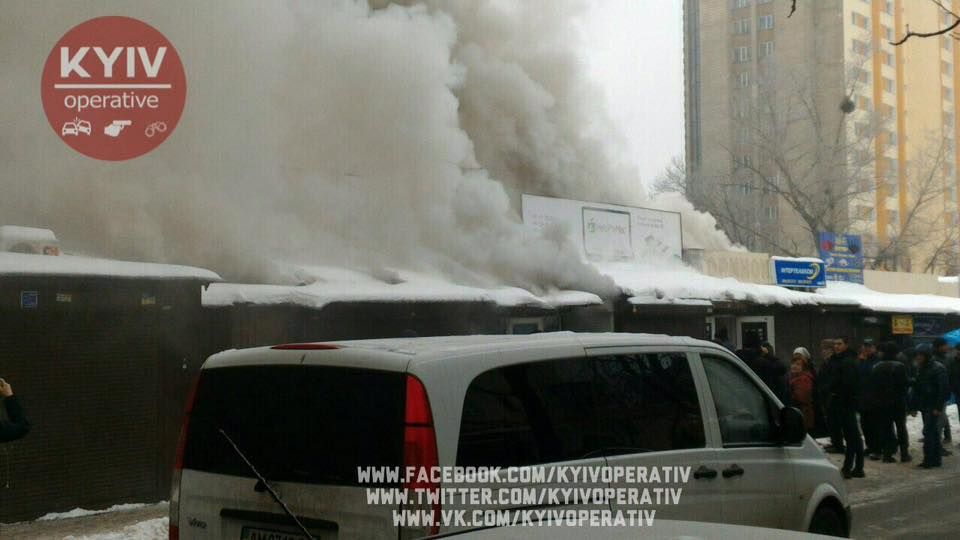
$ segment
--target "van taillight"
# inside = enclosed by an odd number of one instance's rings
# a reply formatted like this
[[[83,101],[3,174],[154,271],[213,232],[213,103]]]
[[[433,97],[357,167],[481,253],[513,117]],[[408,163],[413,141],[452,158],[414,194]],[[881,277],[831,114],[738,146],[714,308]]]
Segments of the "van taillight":
[[[182,470],[184,465],[184,458],[186,442],[189,428],[191,414],[194,408],[200,380],[199,375],[193,385],[187,400],[176,451],[175,470]]]
[[[193,385],[187,400],[176,452],[174,469],[171,481],[171,493],[169,507],[170,514],[169,519],[169,540],[179,540],[179,509],[180,487],[186,445],[190,422],[190,417],[194,408],[200,381],[199,375]]]
[[[439,462],[436,437],[429,400],[423,384],[416,376],[408,375],[406,379],[406,393],[404,443],[404,464],[407,470],[413,469],[418,475],[413,480],[404,484],[405,489],[429,490],[434,493],[435,500],[432,506],[435,524],[430,527],[430,534],[438,534],[441,505],[439,499],[439,483],[431,481],[431,470],[439,466]]]

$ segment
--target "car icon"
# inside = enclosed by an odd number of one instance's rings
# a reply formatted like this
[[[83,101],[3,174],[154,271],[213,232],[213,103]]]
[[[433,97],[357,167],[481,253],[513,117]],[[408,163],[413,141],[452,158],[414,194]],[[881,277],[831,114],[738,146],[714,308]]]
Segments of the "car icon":
[[[82,120],[77,122],[76,126],[78,131],[88,135],[92,134],[92,127],[89,121]]]
[[[63,124],[61,132],[62,136],[71,135],[79,135],[79,129],[76,123],[72,122],[67,122]]]

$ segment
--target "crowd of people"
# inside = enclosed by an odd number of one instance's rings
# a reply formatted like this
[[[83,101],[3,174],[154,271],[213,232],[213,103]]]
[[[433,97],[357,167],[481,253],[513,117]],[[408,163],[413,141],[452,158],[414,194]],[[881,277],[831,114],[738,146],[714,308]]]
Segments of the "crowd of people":
[[[921,415],[923,423],[923,458],[918,467],[926,469],[941,466],[943,457],[952,455],[950,422],[945,409],[951,395],[960,397],[960,344],[953,348],[942,338],[902,350],[892,340],[879,345],[868,337],[857,347],[846,337],[837,338],[821,351],[820,358],[816,362],[807,348],[797,347],[793,352],[789,367],[777,358],[772,345],[753,336],[744,336],[744,348],[735,352],[783,402],[799,409],[802,413],[807,430],[818,437],[829,436],[830,444],[825,448],[826,452],[844,454],[842,472],[845,478],[863,478],[865,458],[890,463],[911,461],[906,416]]]

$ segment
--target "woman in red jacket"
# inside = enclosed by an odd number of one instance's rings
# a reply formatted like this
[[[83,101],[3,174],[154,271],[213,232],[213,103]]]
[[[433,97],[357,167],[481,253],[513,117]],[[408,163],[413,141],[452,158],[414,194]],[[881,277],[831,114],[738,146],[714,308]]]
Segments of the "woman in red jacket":
[[[802,412],[805,426],[808,431],[812,430],[815,425],[814,392],[815,375],[811,364],[809,351],[803,347],[798,347],[793,351],[789,381],[792,404]]]

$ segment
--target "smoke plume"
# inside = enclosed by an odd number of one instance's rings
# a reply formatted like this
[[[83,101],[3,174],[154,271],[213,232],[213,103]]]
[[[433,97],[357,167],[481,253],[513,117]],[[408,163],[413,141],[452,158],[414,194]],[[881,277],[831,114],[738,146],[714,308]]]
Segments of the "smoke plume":
[[[206,266],[237,281],[278,281],[277,261],[348,266],[361,269],[398,267],[433,272],[466,284],[511,284],[536,290],[571,288],[611,293],[612,282],[588,266],[565,238],[525,238],[518,214],[520,192],[636,205],[645,203],[638,176],[628,164],[597,89],[587,79],[577,47],[581,3],[564,0],[491,0],[406,2],[331,0],[311,2],[165,2],[134,6],[124,2],[37,3],[26,0],[5,2],[0,27],[0,63],[6,67],[0,82],[0,223],[54,228],[66,250],[103,256]],[[39,75],[50,48],[70,26],[101,15],[126,15],[144,20],[165,34],[178,49],[187,73],[188,94],[185,112],[174,135],[155,151],[126,163],[99,162],[79,155],[58,140],[45,119],[39,97]],[[724,237],[698,219],[699,235],[723,246]]]

